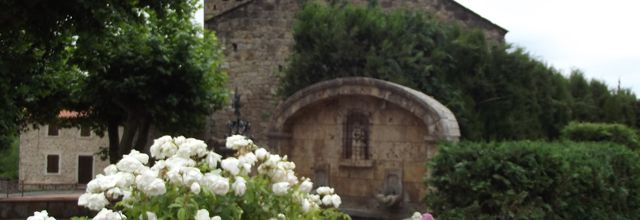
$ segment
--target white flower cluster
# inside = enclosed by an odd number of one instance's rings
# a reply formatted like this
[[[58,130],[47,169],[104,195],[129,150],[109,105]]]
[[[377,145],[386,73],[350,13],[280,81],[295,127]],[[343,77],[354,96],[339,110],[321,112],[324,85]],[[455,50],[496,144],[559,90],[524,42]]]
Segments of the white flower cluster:
[[[195,218],[195,220],[221,220],[221,217],[217,216],[209,217],[209,213],[208,210],[204,209],[201,209],[197,211]]]
[[[27,218],[27,220],[55,220],[55,218],[54,217],[50,217],[48,216],[48,212],[45,210],[38,212],[34,212],[34,215]]]
[[[243,136],[235,135],[227,138],[226,148],[237,150],[236,157],[229,157],[224,159],[213,151],[207,151],[207,146],[203,141],[191,138],[164,136],[155,140],[150,148],[151,156],[157,159],[152,167],[147,166],[150,156],[133,150],[114,165],[110,165],[104,169],[104,174],[100,174],[94,179],[88,183],[86,193],[80,196],[78,204],[97,211],[101,210],[94,219],[112,219],[117,220],[124,219],[124,214],[104,208],[120,201],[133,206],[143,197],[148,198],[161,196],[167,192],[168,187],[177,187],[193,194],[198,195],[207,191],[206,195],[243,197],[247,189],[247,182],[252,180],[252,175],[261,175],[271,180],[270,188],[273,194],[279,196],[291,195],[298,201],[305,212],[322,207],[333,207],[338,208],[341,203],[340,197],[334,193],[334,189],[327,187],[320,187],[315,191],[319,194],[311,194],[313,184],[306,177],[300,181],[294,172],[295,164],[276,154],[270,154],[265,148],[257,148],[252,141]],[[208,210],[200,209],[193,218],[207,220],[220,219],[219,215],[210,217]],[[147,219],[156,219],[156,213],[147,212]]]

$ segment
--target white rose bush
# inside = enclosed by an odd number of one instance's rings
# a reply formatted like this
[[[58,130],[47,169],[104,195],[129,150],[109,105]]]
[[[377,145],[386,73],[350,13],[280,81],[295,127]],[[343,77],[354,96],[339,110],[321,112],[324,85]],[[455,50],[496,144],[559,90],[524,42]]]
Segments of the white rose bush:
[[[155,140],[150,149],[151,157],[156,160],[151,166],[149,155],[133,150],[117,163],[106,167],[103,174],[99,174],[87,184],[86,192],[79,197],[78,204],[99,212],[93,219],[110,219],[114,220],[127,219],[177,219],[181,220],[192,219],[266,219],[351,219],[337,209],[341,203],[340,197],[334,193],[334,189],[324,186],[318,188],[316,193],[312,193],[313,185],[309,179],[297,177],[294,172],[295,164],[287,160],[287,157],[269,153],[266,149],[257,147],[250,139],[240,135],[234,135],[227,138],[226,147],[235,150],[235,156],[224,158],[215,152],[207,150],[207,146],[203,141],[191,138],[163,136]],[[40,211],[33,216],[43,216]]]

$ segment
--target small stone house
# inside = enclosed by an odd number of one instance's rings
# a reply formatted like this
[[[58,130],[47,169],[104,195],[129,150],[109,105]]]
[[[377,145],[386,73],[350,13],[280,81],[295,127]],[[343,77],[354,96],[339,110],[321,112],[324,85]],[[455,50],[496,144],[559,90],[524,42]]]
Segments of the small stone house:
[[[108,146],[108,141],[106,137],[99,137],[89,129],[84,127],[80,129],[76,128],[61,128],[55,125],[44,125],[34,129],[30,129],[20,135],[19,170],[19,181],[26,189],[33,188],[71,188],[75,187],[79,184],[85,184],[95,177],[95,175],[101,173],[103,168],[109,164],[109,160],[102,160],[95,154],[100,151],[100,147],[104,147]],[[58,117],[66,117],[73,116],[74,113],[62,111]]]

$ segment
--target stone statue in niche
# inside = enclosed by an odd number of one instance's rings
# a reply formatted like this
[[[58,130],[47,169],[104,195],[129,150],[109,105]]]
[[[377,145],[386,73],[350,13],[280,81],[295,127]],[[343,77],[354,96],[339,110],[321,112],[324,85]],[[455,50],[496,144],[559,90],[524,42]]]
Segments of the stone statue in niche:
[[[403,186],[402,182],[401,171],[395,170],[393,171],[389,171],[386,176],[383,188],[380,192],[375,195],[375,197],[379,204],[380,205],[387,208],[391,208],[398,207],[402,199],[403,195]]]
[[[345,137],[346,137],[344,149],[344,153],[345,159],[364,160],[369,159],[369,127],[368,129],[369,121],[367,115],[363,113],[357,112],[352,112],[347,115]]]

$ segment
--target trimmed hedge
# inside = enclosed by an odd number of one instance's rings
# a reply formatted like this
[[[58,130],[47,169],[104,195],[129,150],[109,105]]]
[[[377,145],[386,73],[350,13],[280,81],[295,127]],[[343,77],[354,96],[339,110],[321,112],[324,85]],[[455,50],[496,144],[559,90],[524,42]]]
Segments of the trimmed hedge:
[[[612,142],[624,145],[632,149],[638,149],[640,146],[640,140],[635,130],[631,128],[621,124],[597,123],[588,123],[572,122],[564,127],[561,132],[562,139],[563,138],[574,141],[585,141],[608,142]]]
[[[430,163],[431,175],[426,183],[431,190],[425,200],[438,219],[637,219],[640,213],[640,158],[637,154],[622,146],[611,143],[537,142],[478,143],[467,142],[442,145],[439,153]]]

